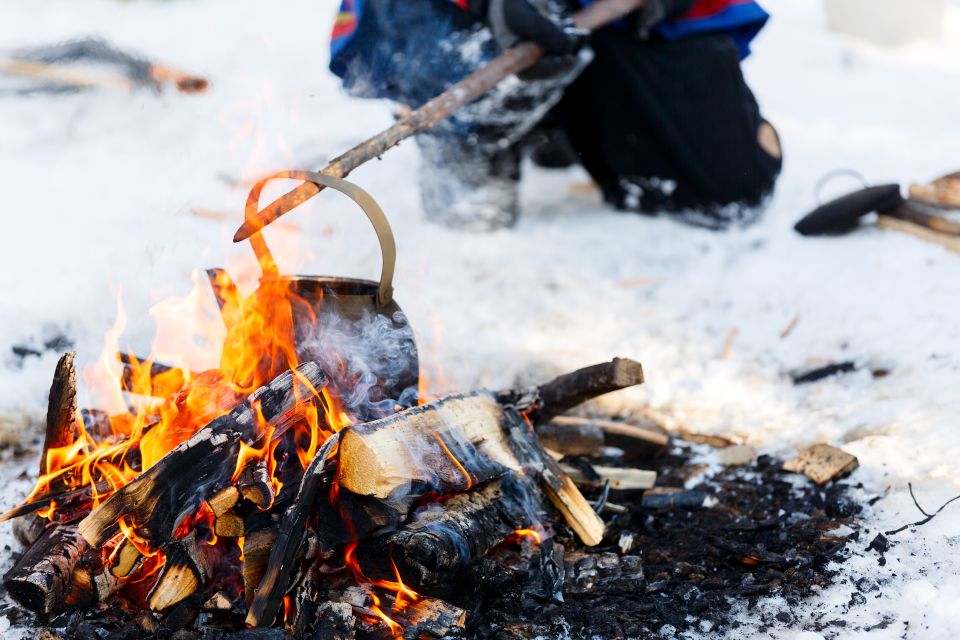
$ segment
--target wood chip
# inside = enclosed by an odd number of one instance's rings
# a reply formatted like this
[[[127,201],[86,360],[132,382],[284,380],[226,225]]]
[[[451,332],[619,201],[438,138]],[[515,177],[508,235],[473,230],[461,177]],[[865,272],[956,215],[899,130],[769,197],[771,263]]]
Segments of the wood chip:
[[[850,473],[859,467],[859,460],[854,456],[828,444],[816,444],[802,451],[795,457],[784,463],[783,467],[785,471],[804,474],[816,483],[821,485]]]

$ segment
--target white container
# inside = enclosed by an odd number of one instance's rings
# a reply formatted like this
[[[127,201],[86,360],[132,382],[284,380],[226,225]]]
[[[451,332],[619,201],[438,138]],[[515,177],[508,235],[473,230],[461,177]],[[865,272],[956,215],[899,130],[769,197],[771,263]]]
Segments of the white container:
[[[941,35],[944,16],[947,0],[824,0],[828,28],[834,31],[862,38],[882,46],[897,46],[917,41],[938,39]]]

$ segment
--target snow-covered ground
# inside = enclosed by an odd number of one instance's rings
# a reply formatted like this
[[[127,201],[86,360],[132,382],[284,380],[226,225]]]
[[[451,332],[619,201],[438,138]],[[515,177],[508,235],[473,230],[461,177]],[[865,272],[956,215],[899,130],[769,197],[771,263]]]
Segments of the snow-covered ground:
[[[524,215],[518,228],[486,235],[453,233],[423,223],[415,187],[416,146],[407,143],[352,175],[384,205],[400,245],[395,294],[417,329],[426,371],[434,388],[503,387],[619,355],[639,358],[647,370],[648,384],[605,401],[604,410],[626,413],[647,405],[668,413],[690,431],[722,434],[783,457],[812,442],[832,442],[860,457],[861,497],[882,497],[867,511],[855,556],[840,567],[843,578],[776,628],[740,627],[737,637],[948,638],[960,633],[960,502],[925,526],[895,535],[885,566],[865,547],[875,534],[920,518],[905,488],[910,481],[927,511],[959,493],[960,428],[960,257],[903,235],[868,228],[840,239],[803,239],[791,231],[792,223],[814,204],[814,183],[831,168],[854,167],[871,181],[926,180],[960,167],[960,5],[950,4],[943,41],[884,52],[825,32],[819,4],[809,0],[768,2],[774,17],[744,68],[767,116],[781,131],[786,153],[785,171],[764,219],[748,230],[719,234],[604,209],[578,169],[554,174],[530,168],[524,186]],[[124,2],[108,0],[2,1],[0,44],[12,48],[92,34],[209,76],[212,86],[204,95],[96,92],[60,96],[0,97],[0,172],[3,189],[0,284],[0,424],[5,441],[34,438],[57,353],[17,359],[10,349],[67,334],[86,363],[97,359],[121,291],[128,319],[124,342],[147,352],[154,327],[148,308],[169,296],[187,296],[193,268],[244,263],[250,277],[250,249],[230,243],[251,178],[280,168],[314,168],[392,121],[385,105],[348,99],[326,69],[326,37],[335,9],[333,0]],[[266,233],[285,270],[376,277],[380,264],[374,236],[345,198],[328,193]],[[795,388],[784,374],[795,367],[851,359],[867,366],[857,373]],[[14,505],[30,487],[18,474],[36,469],[34,459],[4,462],[0,508]],[[200,296],[158,315],[185,316],[185,308],[213,313],[210,299]],[[880,587],[851,607],[860,577]],[[209,350],[191,363],[198,368],[217,360]],[[839,619],[847,624],[816,632],[817,623]],[[889,368],[892,374],[875,380],[867,368]],[[775,599],[762,605],[774,610],[787,606]],[[795,317],[797,326],[784,338],[780,334]],[[748,624],[755,613],[737,612]]]

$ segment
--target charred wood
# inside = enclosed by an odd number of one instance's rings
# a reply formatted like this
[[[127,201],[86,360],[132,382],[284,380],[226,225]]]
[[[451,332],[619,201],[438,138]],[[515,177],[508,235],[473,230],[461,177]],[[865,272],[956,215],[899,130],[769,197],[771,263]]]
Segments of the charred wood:
[[[645,382],[641,363],[628,359],[615,358],[611,362],[591,366],[560,376],[552,381],[539,387],[536,394],[538,400],[527,415],[533,424],[540,425],[586,401],[610,392],[638,385]]]
[[[592,457],[598,457],[602,455],[605,444],[603,431],[595,423],[588,421],[567,421],[560,416],[549,423],[543,425],[537,429],[537,434],[542,444],[549,450],[557,452],[563,455],[574,455]]]
[[[250,626],[270,625],[276,617],[281,607],[297,563],[305,533],[308,519],[322,487],[332,482],[336,460],[332,457],[339,443],[339,435],[335,434],[329,438],[319,450],[302,477],[296,496],[291,505],[285,512],[262,577],[259,581],[250,603],[246,623]]]
[[[262,436],[257,414],[261,414],[267,426],[281,426],[303,411],[313,400],[313,390],[325,385],[326,379],[315,362],[298,366],[299,373],[314,387],[310,390],[291,372],[282,373],[268,385],[257,390],[243,403],[229,413],[219,417],[175,448],[148,470],[111,496],[80,523],[80,532],[92,546],[100,546],[116,528],[118,519],[126,515],[153,547],[159,547],[172,538],[177,525],[200,506],[201,502],[218,493],[230,484],[241,441],[254,442]]]
[[[241,495],[261,509],[267,509],[274,503],[275,495],[266,460],[261,458],[249,462],[242,470],[237,482],[237,487]]]
[[[148,596],[148,605],[152,611],[164,611],[200,592],[210,577],[210,561],[208,557],[208,545],[197,540],[196,532],[192,531],[187,536],[168,545],[166,551],[166,559],[156,584]]]
[[[81,556],[87,548],[87,544],[78,531],[76,525],[61,525],[48,528],[3,578],[4,585],[11,597],[27,609],[45,617],[64,608],[71,585],[74,570]]]
[[[368,575],[392,577],[394,562],[405,583],[411,584],[416,590],[440,596],[448,595],[452,577],[464,568],[484,557],[490,549],[500,543],[516,530],[529,528],[540,520],[536,507],[540,501],[540,493],[535,483],[525,476],[512,474],[478,489],[426,507],[414,516],[412,521],[400,530],[363,544],[358,552],[361,565]]]
[[[592,426],[601,432],[604,444],[622,449],[626,458],[649,457],[655,455],[663,450],[669,445],[670,439],[668,434],[662,430],[655,427],[652,423],[648,426],[608,420],[567,416],[559,416],[552,419],[550,423],[539,428],[538,433],[546,447],[551,448],[544,439],[544,430],[549,428],[574,430],[587,428]],[[562,452],[568,455],[578,455],[572,453]]]

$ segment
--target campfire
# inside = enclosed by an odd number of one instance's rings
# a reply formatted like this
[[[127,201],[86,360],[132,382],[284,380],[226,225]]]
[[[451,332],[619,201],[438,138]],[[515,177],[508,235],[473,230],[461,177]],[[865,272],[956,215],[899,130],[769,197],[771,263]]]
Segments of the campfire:
[[[182,628],[204,623],[227,628],[282,627],[300,637],[323,632],[319,637],[444,637],[465,626],[466,617],[456,580],[500,545],[514,544],[531,551],[559,530],[571,530],[585,548],[600,543],[605,524],[566,470],[588,485],[604,479],[558,463],[562,453],[547,452],[536,431],[561,452],[596,445],[596,426],[549,421],[588,399],[644,382],[641,364],[623,358],[577,371],[535,388],[494,392],[484,389],[429,400],[418,386],[418,356],[411,329],[392,297],[393,237],[379,207],[360,190],[337,183],[367,211],[384,247],[384,270],[380,283],[330,278],[280,276],[263,239],[253,238],[263,275],[255,293],[243,298],[224,269],[207,272],[226,327],[219,367],[199,372],[126,353],[115,354],[116,390],[127,406],[123,412],[78,407],[74,353],[61,357],[52,384],[38,481],[22,505],[7,514],[26,550],[3,580],[11,597],[45,620],[67,609],[116,608],[150,628]],[[615,436],[662,447],[667,436],[622,425]],[[623,468],[611,481],[651,487],[651,473]],[[254,209],[265,180],[250,195]]]
[[[757,459],[751,477],[730,476],[711,492],[733,506],[690,521],[707,502],[706,492],[686,488],[704,465],[687,465],[660,427],[563,415],[587,400],[644,382],[641,363],[621,358],[568,373],[537,387],[493,391],[482,388],[431,399],[424,388],[413,331],[393,296],[394,240],[384,214],[366,192],[341,180],[306,172],[284,172],[257,182],[247,203],[247,219],[256,215],[261,190],[274,177],[295,177],[343,191],[363,208],[377,233],[384,254],[380,282],[309,276],[283,276],[259,232],[250,237],[262,273],[257,290],[245,297],[226,270],[210,269],[206,286],[220,310],[219,331],[206,326],[205,341],[220,344],[218,367],[192,371],[183,353],[156,343],[149,358],[116,350],[123,317],[110,332],[97,368],[112,395],[111,408],[79,407],[75,353],[60,358],[51,389],[37,483],[21,505],[6,514],[25,550],[2,580],[11,598],[42,620],[80,637],[78,616],[91,621],[93,638],[111,624],[122,637],[182,632],[197,637],[349,639],[356,638],[532,637],[558,633],[556,607],[567,606],[592,629],[632,636],[663,624],[682,625],[692,612],[718,611],[719,585],[758,581],[749,596],[780,588],[805,594],[828,583],[823,568],[847,540],[831,534],[857,511],[842,504],[843,487],[832,488],[826,509],[817,489],[799,494],[776,476],[782,467]],[[825,483],[856,468],[856,458],[828,447],[805,453],[785,466]],[[676,589],[675,603],[636,608],[645,595],[669,588]],[[635,466],[659,455],[666,482],[657,484],[658,473]],[[631,509],[609,498],[645,489]],[[732,447],[725,456],[739,465],[757,457]],[[658,578],[647,585],[642,553]],[[661,526],[671,533],[663,538],[648,534]]]

